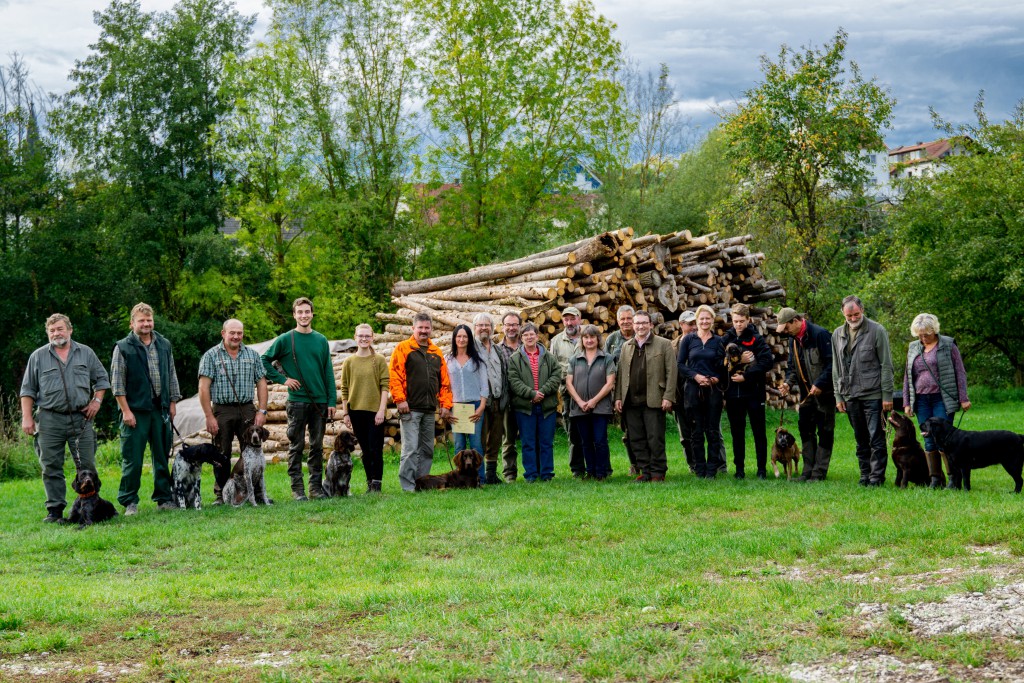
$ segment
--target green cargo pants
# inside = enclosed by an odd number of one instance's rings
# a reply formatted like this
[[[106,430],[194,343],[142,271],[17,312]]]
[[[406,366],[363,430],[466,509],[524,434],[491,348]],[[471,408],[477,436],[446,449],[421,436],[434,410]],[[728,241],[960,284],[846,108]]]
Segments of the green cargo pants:
[[[169,420],[165,421],[161,411],[157,410],[147,411],[132,411],[136,419],[136,425],[133,429],[122,421],[120,427],[122,476],[117,501],[123,506],[138,504],[145,449],[148,442],[150,449],[153,466],[154,488],[152,499],[158,504],[171,502],[171,482],[168,461],[169,450],[171,445],[171,429]]]

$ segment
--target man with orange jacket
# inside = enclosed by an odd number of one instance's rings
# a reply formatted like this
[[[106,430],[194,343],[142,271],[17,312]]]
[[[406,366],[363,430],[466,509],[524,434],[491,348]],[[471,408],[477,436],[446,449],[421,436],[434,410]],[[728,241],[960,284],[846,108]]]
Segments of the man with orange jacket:
[[[411,338],[398,344],[390,357],[390,392],[400,414],[400,423],[402,447],[399,474],[400,483],[404,491],[414,492],[416,478],[430,473],[433,458],[435,426],[434,412],[440,405],[440,416],[446,421],[450,419],[453,400],[448,372],[441,350],[430,340],[432,321],[429,315],[420,312],[413,317],[413,333]]]

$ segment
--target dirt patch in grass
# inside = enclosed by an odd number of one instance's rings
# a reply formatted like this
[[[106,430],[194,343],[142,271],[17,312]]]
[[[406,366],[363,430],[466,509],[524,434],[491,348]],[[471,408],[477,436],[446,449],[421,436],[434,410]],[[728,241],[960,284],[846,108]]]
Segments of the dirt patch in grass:
[[[858,604],[857,613],[869,628],[881,626],[894,611],[915,635],[932,636],[947,634],[968,634],[1017,637],[1024,635],[1024,583],[1015,583],[994,588],[985,592],[975,592],[952,595],[940,602],[909,604],[900,607],[871,603]]]
[[[854,680],[860,683],[940,683],[955,679],[975,681],[1001,681],[1024,680],[1024,662],[995,660],[978,667],[971,667],[958,664],[939,664],[926,660],[904,660],[879,650],[870,650],[841,656],[831,660],[809,664],[791,664],[784,672],[791,680],[809,683],[846,683]]]

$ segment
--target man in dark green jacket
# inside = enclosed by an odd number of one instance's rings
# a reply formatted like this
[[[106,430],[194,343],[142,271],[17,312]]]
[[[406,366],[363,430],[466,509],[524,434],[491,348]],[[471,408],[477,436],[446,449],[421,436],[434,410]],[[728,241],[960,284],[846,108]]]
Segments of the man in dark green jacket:
[[[121,412],[120,436],[121,440],[122,474],[118,496],[119,503],[125,507],[125,516],[137,514],[145,446],[149,444],[153,466],[154,486],[152,497],[160,510],[176,509],[171,500],[171,483],[168,458],[172,442],[171,423],[181,396],[170,342],[154,330],[153,308],[140,302],[131,311],[131,332],[114,346],[111,370],[111,382],[114,395]]]
[[[308,430],[309,444],[308,464],[310,497],[317,499],[327,497],[322,489],[323,447],[326,419],[333,419],[337,400],[337,393],[329,347],[326,337],[310,328],[314,314],[312,301],[302,296],[293,302],[293,316],[296,322],[295,329],[276,338],[261,356],[268,380],[288,386],[288,402],[287,407],[289,448],[288,467],[293,498],[297,500],[306,500],[302,474],[302,457]],[[280,364],[281,370],[274,366],[275,361]]]

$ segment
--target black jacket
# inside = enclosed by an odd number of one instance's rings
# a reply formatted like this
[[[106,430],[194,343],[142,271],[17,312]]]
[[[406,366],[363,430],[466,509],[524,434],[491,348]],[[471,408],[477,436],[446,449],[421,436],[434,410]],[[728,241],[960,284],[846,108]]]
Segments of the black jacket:
[[[727,376],[727,387],[725,395],[726,399],[733,398],[755,398],[761,401],[765,400],[766,373],[772,368],[773,358],[771,350],[764,338],[754,331],[753,325],[748,325],[741,336],[737,336],[734,328],[730,328],[722,338],[722,354],[729,343],[737,343],[745,351],[750,350],[754,355],[754,360],[743,373],[744,382],[734,382]]]
[[[806,396],[811,386],[817,386],[824,395],[833,395],[832,368],[832,340],[831,333],[819,326],[807,321],[807,329],[802,343],[792,336],[788,341],[789,358],[786,378],[786,382],[792,390],[799,389],[802,398]]]

